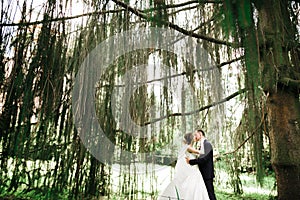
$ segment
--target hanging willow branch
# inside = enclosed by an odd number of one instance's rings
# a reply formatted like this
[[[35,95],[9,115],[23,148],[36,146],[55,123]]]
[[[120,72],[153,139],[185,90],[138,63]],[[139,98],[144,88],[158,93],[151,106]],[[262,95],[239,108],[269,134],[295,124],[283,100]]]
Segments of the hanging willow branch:
[[[234,93],[219,101],[218,102],[214,102],[205,106],[195,110],[191,112],[183,113],[174,113],[163,116],[159,118],[153,119],[152,121],[146,122],[140,126],[144,126],[152,124],[157,122],[171,117],[180,116],[186,116],[194,114],[204,110],[210,109],[210,108],[221,104],[237,96],[246,92],[248,90],[245,88],[242,89]],[[120,130],[116,130],[116,132],[120,132]],[[252,138],[252,135],[251,136]]]
[[[202,69],[195,69],[192,71],[193,73],[209,71],[219,69],[224,66],[238,61],[244,58],[244,56],[242,56],[237,58],[236,58],[229,61],[224,62],[214,66]],[[149,84],[155,82],[159,82],[164,80],[168,80],[174,78],[187,75],[187,73],[185,70],[184,72],[167,76],[163,77],[164,78],[159,78],[151,80],[141,82],[137,82],[136,85],[140,85]],[[125,85],[123,84],[121,85],[114,85],[114,87],[125,87]],[[102,87],[111,87],[110,85],[106,84],[102,85],[100,86]]]
[[[112,13],[118,13],[126,10],[124,9],[114,9],[116,10],[99,11],[86,13],[78,15],[66,17],[62,17],[49,19],[45,20],[45,19],[37,21],[29,22],[11,23],[0,23],[0,27],[17,26],[27,26],[40,24],[44,23],[61,21],[74,19],[88,16],[101,15]],[[165,8],[174,8],[188,5],[190,4],[199,3],[199,1],[195,0],[197,1],[190,1],[179,4],[168,5],[167,4]],[[222,1],[203,1],[200,3],[222,3]],[[139,11],[146,13],[154,10],[158,8],[152,8],[150,9],[146,9],[143,11]],[[188,8],[186,9],[190,9],[192,8]]]
[[[245,145],[245,143],[249,141],[255,134],[255,133],[259,132],[257,130],[261,127],[265,120],[265,115],[264,113],[262,119],[261,117],[261,122],[259,124],[255,129],[256,130],[253,130],[249,137],[244,140],[237,148],[232,151],[224,153],[220,155],[215,155],[215,157],[219,157],[235,153],[241,148]]]
[[[170,117],[181,116],[187,116],[198,113],[199,112],[210,108],[221,104],[237,96],[246,92],[248,90],[245,88],[242,89],[232,94],[221,100],[217,102],[214,102],[205,106],[195,110],[191,112],[181,113],[175,113],[166,115],[159,118],[157,118],[149,122],[147,122],[143,124],[144,126],[147,125],[157,122]]]
[[[225,41],[213,38],[203,35],[197,34],[192,31],[187,31],[189,30],[184,29],[173,23],[166,21],[161,20],[160,22],[161,24],[171,28],[180,32],[186,35],[196,38],[205,40],[213,43],[230,46],[233,47],[238,47],[238,44]],[[136,9],[121,1],[117,0],[111,0],[114,2],[118,5],[133,13],[139,17],[140,17],[147,20],[147,21],[151,21],[151,18],[149,17],[139,9]]]
[[[124,11],[124,9],[117,9],[115,10],[99,11],[86,13],[84,14],[77,15],[66,17],[53,18],[45,20],[45,19],[37,21],[28,22],[12,23],[0,23],[0,27],[17,26],[21,27],[23,26],[27,26],[41,24],[50,22],[54,22],[70,20],[83,17],[90,16],[100,15],[112,13],[118,13]]]

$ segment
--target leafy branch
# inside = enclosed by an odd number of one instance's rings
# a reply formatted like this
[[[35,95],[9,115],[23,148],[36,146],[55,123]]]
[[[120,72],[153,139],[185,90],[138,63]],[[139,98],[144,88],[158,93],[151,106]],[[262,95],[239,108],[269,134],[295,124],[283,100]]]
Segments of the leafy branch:
[[[195,33],[193,32],[195,31],[190,31],[180,27],[177,25],[171,22],[161,20],[163,21],[160,21],[161,24],[178,31],[186,35],[196,38],[201,39],[217,44],[225,45],[234,47],[238,46],[237,44],[226,41],[221,40],[203,35]],[[151,18],[145,14],[145,13],[138,9],[134,8],[123,2],[119,0],[111,0],[114,2],[118,5],[133,13],[137,16],[142,18],[148,21],[151,21]]]
[[[79,18],[89,16],[99,15],[111,13],[116,13],[124,11],[124,9],[118,9],[114,10],[100,11],[95,12],[91,12],[78,15],[71,16],[67,17],[66,16],[64,17],[53,18],[45,20],[46,19],[36,21],[28,22],[10,23],[0,23],[0,27],[17,26],[28,26],[41,24],[46,23],[62,21],[64,21]]]
[[[220,155],[215,155],[215,157],[219,157],[227,155],[236,153],[236,152],[244,146],[255,134],[255,133],[259,132],[257,130],[261,127],[265,120],[265,113],[261,119],[260,123],[251,133],[238,147],[233,150],[229,152],[224,153]]]
[[[247,90],[248,89],[244,88],[224,98],[219,101],[215,102],[213,102],[207,105],[193,111],[184,113],[176,113],[168,114],[159,118],[154,119],[151,121],[144,123],[143,126],[151,124],[162,120],[170,117],[181,116],[187,116],[195,114],[204,110],[206,110],[210,108],[221,104],[232,99],[241,94],[245,93]]]

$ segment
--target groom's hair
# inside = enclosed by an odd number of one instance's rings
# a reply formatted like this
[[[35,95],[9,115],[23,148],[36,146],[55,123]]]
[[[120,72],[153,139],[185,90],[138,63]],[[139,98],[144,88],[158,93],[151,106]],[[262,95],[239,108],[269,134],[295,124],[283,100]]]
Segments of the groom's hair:
[[[203,136],[205,136],[205,132],[201,129],[197,129],[197,132],[201,132]]]

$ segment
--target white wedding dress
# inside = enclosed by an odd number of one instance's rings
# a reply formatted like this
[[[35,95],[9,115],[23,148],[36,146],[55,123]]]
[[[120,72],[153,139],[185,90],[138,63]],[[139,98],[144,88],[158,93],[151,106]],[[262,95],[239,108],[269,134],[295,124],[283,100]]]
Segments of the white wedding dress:
[[[186,163],[185,157],[188,156],[192,159],[196,157],[187,151],[188,145],[185,145],[179,152],[177,162],[175,168],[175,173],[174,178],[161,194],[160,193],[157,200],[169,200],[171,199],[176,200],[180,199],[181,200],[209,200],[209,198],[203,178],[198,168],[198,165],[194,165],[192,166]]]

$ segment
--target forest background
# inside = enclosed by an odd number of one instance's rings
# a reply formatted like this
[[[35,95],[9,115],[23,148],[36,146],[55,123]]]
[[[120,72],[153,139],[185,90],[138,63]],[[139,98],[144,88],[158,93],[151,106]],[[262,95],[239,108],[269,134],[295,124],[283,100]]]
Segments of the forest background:
[[[207,136],[214,146],[216,175],[215,184],[218,199],[300,199],[300,132],[299,128],[300,112],[299,97],[300,75],[299,17],[300,1],[274,0],[261,1],[257,0],[190,0],[185,1],[165,0],[134,1],[128,0],[83,0],[7,1],[1,0],[0,93],[0,196],[5,199],[155,199],[164,186],[172,179],[176,154],[180,147],[183,134],[201,127],[207,132]]]

